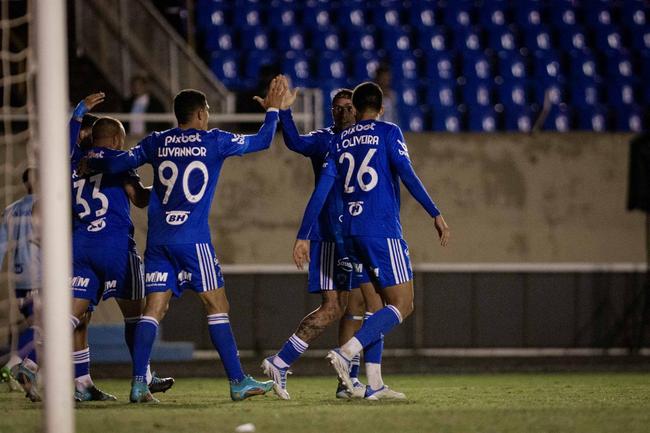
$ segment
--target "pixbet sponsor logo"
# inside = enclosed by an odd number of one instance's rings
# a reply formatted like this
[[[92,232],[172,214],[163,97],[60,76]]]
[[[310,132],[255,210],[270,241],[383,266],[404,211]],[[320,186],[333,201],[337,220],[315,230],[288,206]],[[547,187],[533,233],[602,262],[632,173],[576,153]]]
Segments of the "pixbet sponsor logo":
[[[201,137],[199,133],[188,135],[170,135],[165,137],[164,144],[165,146],[169,144],[181,144],[198,142],[202,142]]]
[[[374,131],[375,125],[374,121],[372,123],[364,125],[358,124],[355,125],[347,129],[341,133],[341,138],[345,138],[348,135],[354,132],[358,132],[371,130]]]

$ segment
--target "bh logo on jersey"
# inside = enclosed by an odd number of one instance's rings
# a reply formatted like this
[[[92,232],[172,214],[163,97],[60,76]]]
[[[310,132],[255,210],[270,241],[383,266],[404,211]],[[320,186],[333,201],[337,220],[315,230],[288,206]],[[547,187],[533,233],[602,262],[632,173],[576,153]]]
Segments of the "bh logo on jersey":
[[[360,215],[363,211],[363,201],[355,201],[351,202],[348,202],[348,210],[351,216],[356,216]]]
[[[189,211],[167,211],[166,214],[166,222],[171,225],[180,225],[184,224],[187,220],[190,213]]]
[[[92,232],[98,232],[102,230],[106,227],[106,223],[105,218],[100,218],[100,219],[93,221],[88,225],[87,230],[87,231]]]

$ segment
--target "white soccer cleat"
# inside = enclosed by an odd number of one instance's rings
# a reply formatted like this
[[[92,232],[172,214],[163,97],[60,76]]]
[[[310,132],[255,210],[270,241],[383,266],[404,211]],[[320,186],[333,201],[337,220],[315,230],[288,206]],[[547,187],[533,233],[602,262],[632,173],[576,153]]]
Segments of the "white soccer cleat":
[[[398,392],[391,389],[386,385],[383,385],[380,389],[376,390],[372,390],[370,386],[366,387],[365,395],[364,399],[372,401],[385,400],[406,400],[406,397],[404,393]]]
[[[290,396],[286,388],[286,377],[289,373],[288,368],[279,368],[272,362],[273,356],[272,356],[265,359],[262,364],[261,367],[266,376],[274,381],[273,388],[274,392],[280,399],[289,400]]]
[[[336,349],[329,351],[326,357],[335,370],[340,380],[345,387],[349,392],[353,392],[354,386],[349,374],[350,366],[350,361],[346,358],[340,353],[339,349]]]

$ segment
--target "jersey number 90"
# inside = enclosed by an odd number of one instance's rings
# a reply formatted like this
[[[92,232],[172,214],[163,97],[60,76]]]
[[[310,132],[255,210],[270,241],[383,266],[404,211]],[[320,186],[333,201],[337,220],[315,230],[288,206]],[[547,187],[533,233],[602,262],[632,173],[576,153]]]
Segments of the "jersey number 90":
[[[207,187],[209,176],[207,167],[202,161],[192,161],[185,169],[182,175],[182,185],[183,193],[187,201],[194,204],[200,201],[203,197]],[[161,163],[158,168],[158,176],[161,183],[166,188],[162,203],[164,205],[168,203],[171,194],[179,175],[179,167],[172,161],[166,160]],[[189,187],[189,180],[191,173],[198,169],[202,174],[202,182],[200,190],[196,194],[192,194]],[[169,174],[169,176],[165,176],[166,168]]]

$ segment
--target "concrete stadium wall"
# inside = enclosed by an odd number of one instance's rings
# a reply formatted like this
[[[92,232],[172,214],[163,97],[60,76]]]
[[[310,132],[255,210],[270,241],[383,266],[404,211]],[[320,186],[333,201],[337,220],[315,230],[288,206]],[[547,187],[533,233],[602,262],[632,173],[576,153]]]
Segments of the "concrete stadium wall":
[[[431,221],[415,200],[403,189],[402,222],[414,263],[468,262],[645,262],[644,214],[626,212],[629,134],[557,133],[523,134],[443,134],[425,133],[406,136],[416,171],[443,213],[452,230],[452,242],[446,250],[439,247]],[[213,239],[221,263],[246,264],[285,264],[291,262],[291,250],[303,211],[313,186],[312,166],[305,158],[286,149],[279,134],[270,150],[226,161],[218,185],[211,216]],[[135,211],[139,245],[145,246],[146,212]]]

